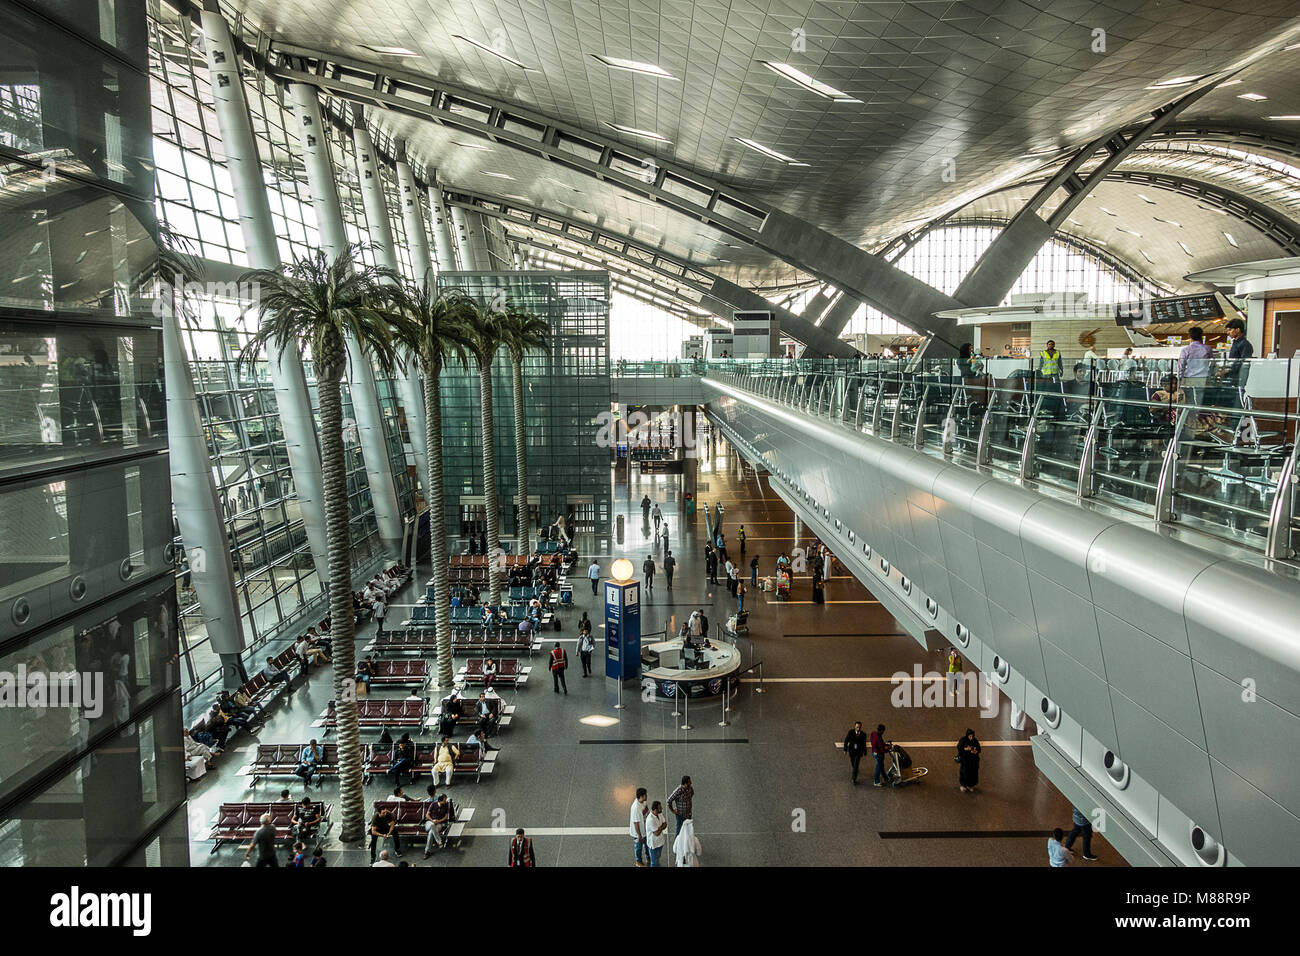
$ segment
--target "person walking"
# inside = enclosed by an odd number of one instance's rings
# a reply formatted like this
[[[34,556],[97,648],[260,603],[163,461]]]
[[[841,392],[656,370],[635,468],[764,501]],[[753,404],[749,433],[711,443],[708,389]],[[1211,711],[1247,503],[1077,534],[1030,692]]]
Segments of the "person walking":
[[[651,501],[647,494],[645,495],[640,503],[643,514],[643,522],[648,524],[650,515]]]
[[[255,832],[244,858],[246,863],[255,849],[258,855],[253,867],[261,867],[266,866],[278,868],[279,864],[276,852],[276,829],[272,822],[272,817],[270,813],[265,813],[260,818],[260,826]]]
[[[654,801],[646,818],[646,847],[649,867],[659,867],[661,854],[666,841],[667,821],[660,801]]]
[[[751,560],[750,563],[751,578],[750,583],[751,588],[757,588],[758,584],[757,578],[759,565],[760,565],[760,556],[756,554]]]
[[[646,788],[642,787],[636,790],[635,796],[630,808],[629,835],[634,839],[634,850],[635,866],[644,867],[648,866],[648,860],[643,860],[643,856],[649,856],[645,852],[647,848],[647,838],[648,792]]]
[[[971,793],[975,791],[979,778],[979,769],[981,746],[973,730],[968,728],[964,736],[958,741],[957,748],[959,767],[959,789],[963,792]]]
[[[1072,807],[1072,829],[1062,844],[1065,850],[1071,851],[1076,838],[1082,836],[1082,860],[1094,862],[1098,859],[1091,853],[1091,841],[1093,833],[1093,828],[1089,819],[1076,807]]]
[[[737,534],[737,539],[739,544],[740,554],[743,558],[746,548],[746,534],[743,523],[738,527]]]
[[[870,747],[875,763],[873,779],[873,786],[878,788],[883,786],[882,780],[887,779],[884,763],[885,756],[889,752],[891,745],[884,737],[885,725],[879,724],[870,737]]]
[[[947,659],[947,682],[949,694],[955,701],[958,683],[962,670],[962,660],[954,648],[951,648]]]
[[[736,597],[738,580],[738,568],[729,559],[726,564],[727,588],[732,597]]]
[[[719,583],[717,580],[718,560],[717,552],[710,546],[706,544],[705,557],[707,582],[715,585]]]
[[[535,856],[531,839],[526,836],[524,828],[517,828],[510,842],[509,850],[508,867],[536,867]]]
[[[843,744],[844,750],[849,757],[851,764],[851,782],[856,785],[859,771],[859,764],[862,757],[867,751],[869,744],[869,740],[860,721],[855,723],[847,734]]]
[[[554,646],[550,654],[550,668],[553,678],[554,692],[558,694],[563,686],[564,695],[567,695],[567,683],[565,679],[565,672],[567,668],[567,655],[559,642],[555,642]]]
[[[645,586],[649,594],[653,594],[653,582],[656,568],[652,556],[648,554],[643,564],[643,574]]]
[[[743,580],[737,580],[735,586],[734,592],[737,598],[738,603],[737,614],[745,612],[745,597],[747,588]]]
[[[597,595],[598,589],[598,585],[601,571],[598,561],[593,559],[587,570],[587,575],[590,581],[593,596]]]
[[[824,579],[820,571],[814,571],[812,581],[812,601],[816,604],[825,604],[824,589]]]
[[[669,796],[667,802],[668,809],[674,814],[676,823],[675,833],[680,834],[684,822],[691,818],[693,810],[693,800],[694,792],[691,777],[687,775],[681,778],[681,784]]]
[[[665,518],[663,523],[662,534],[663,542],[663,546],[666,551],[670,548],[670,536],[668,523]]]
[[[673,846],[677,867],[694,867],[699,866],[699,860],[702,855],[702,848],[698,839],[695,835],[693,821],[687,817],[683,822],[676,836]]]
[[[674,573],[677,562],[671,551],[666,548],[663,563],[663,567],[667,584],[667,590],[672,591]]]
[[[583,671],[582,677],[586,678],[591,675],[591,660],[595,645],[588,622],[587,630],[580,632],[578,640],[578,650]]]
[[[654,524],[655,532],[657,537],[663,518],[662,511],[657,503],[653,506],[651,513],[652,520]]]

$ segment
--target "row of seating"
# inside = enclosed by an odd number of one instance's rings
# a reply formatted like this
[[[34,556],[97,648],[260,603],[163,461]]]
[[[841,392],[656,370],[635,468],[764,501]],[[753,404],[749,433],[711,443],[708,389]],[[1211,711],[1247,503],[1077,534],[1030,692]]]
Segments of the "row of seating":
[[[250,762],[237,771],[237,775],[251,778],[250,787],[255,787],[260,781],[273,777],[296,776],[295,772],[299,765],[301,753],[306,746],[306,742],[298,744],[259,744]],[[500,748],[494,748],[490,755],[483,755],[478,748],[456,743],[461,755],[453,764],[453,776],[473,776],[477,782],[484,773],[491,774],[496,754]],[[374,775],[386,773],[392,767],[394,746],[386,744],[361,744],[361,755],[364,781],[368,782]],[[336,777],[339,772],[339,744],[327,743],[320,745],[322,754],[315,764],[313,775],[319,784],[324,777]],[[417,757],[416,772],[431,772],[434,743],[416,743]],[[427,767],[421,764],[421,755],[427,758]],[[287,804],[279,803],[271,806],[283,807]]]
[[[269,802],[241,802],[221,804],[214,818],[208,839],[214,842],[211,852],[215,853],[222,845],[232,842],[249,842],[261,825],[261,817],[269,813],[276,830],[276,841],[289,841],[293,836],[292,815],[298,804],[289,801]],[[332,804],[318,802],[312,805],[321,814],[320,833],[328,829],[332,812]]]
[[[497,671],[493,681],[493,686],[523,686],[527,681],[532,670],[531,666],[521,666],[519,660],[515,658],[496,659]],[[486,658],[478,657],[468,659],[456,675],[457,682],[473,686],[483,685],[485,681],[483,668]]]
[[[503,653],[533,653],[541,648],[542,641],[534,635],[523,635],[517,629],[509,628],[489,630],[474,626],[452,628],[452,648],[454,653],[498,654]],[[390,654],[436,654],[437,643],[432,629],[426,627],[387,631],[381,636],[376,636],[364,649],[364,653],[377,655]]]
[[[377,729],[385,727],[414,728],[423,729],[427,718],[428,703],[426,699],[408,699],[398,700],[357,700],[359,726],[363,729]],[[311,726],[324,729],[327,733],[338,725],[336,713],[332,703],[314,722]]]
[[[461,554],[449,556],[449,566],[452,570],[472,568],[488,568],[492,555],[475,555]],[[502,555],[497,558],[502,567],[526,566],[529,557],[522,555]]]
[[[375,813],[385,808],[392,812],[395,818],[395,828],[399,837],[417,840],[425,836],[426,800],[386,800],[374,802]],[[446,834],[449,845],[458,844],[463,837],[465,828],[473,820],[474,808],[464,808],[454,805],[453,820]]]

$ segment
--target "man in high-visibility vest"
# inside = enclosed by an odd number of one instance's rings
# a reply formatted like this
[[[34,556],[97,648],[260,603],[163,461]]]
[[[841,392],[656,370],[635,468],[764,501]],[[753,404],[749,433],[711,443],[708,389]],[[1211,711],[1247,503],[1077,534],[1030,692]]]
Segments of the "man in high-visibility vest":
[[[1056,349],[1054,340],[1048,340],[1045,349],[1040,354],[1039,374],[1045,378],[1059,378],[1062,370],[1062,356]]]

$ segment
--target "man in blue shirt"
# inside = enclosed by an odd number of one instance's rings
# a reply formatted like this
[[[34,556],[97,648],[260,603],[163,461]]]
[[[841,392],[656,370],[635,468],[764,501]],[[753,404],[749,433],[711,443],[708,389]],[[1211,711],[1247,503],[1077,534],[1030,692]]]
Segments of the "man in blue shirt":
[[[1205,379],[1209,373],[1213,351],[1204,342],[1204,333],[1202,327],[1194,326],[1188,332],[1191,342],[1180,350],[1178,361],[1179,380],[1184,388],[1198,387],[1204,385]]]
[[[301,751],[298,766],[294,772],[303,779],[306,786],[310,785],[312,777],[316,771],[316,764],[323,759],[323,750],[319,746],[316,740],[312,739]]]
[[[1071,862],[1073,858],[1072,852],[1062,844],[1063,832],[1059,827],[1053,830],[1052,835],[1047,842],[1049,861],[1050,867],[1067,867]]]

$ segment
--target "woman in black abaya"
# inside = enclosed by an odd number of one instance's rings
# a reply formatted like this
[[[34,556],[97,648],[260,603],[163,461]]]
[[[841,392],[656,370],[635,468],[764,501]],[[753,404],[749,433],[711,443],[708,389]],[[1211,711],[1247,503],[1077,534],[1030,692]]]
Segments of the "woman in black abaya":
[[[962,792],[974,792],[979,780],[979,769],[981,746],[973,730],[968,728],[965,734],[957,743],[957,753],[959,765],[959,787]]]

